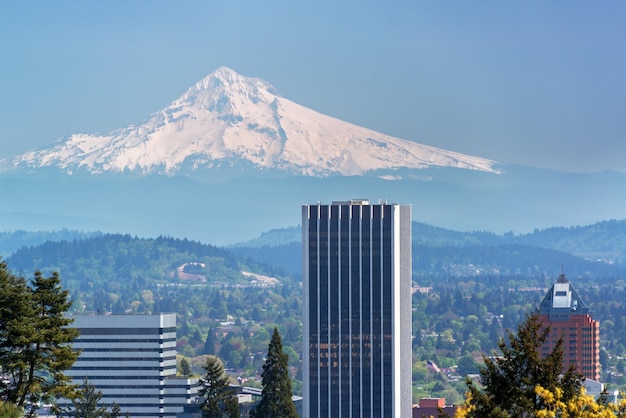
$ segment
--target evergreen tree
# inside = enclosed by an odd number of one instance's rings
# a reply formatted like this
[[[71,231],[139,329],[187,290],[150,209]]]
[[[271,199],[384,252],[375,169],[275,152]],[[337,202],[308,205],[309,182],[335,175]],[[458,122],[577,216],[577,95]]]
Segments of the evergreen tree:
[[[203,344],[203,342],[199,329],[196,329],[195,332],[193,332],[192,336],[189,341],[189,344],[193,346],[194,348]]]
[[[0,418],[19,418],[23,417],[23,410],[20,408],[10,403],[5,403],[7,402],[0,401]]]
[[[198,394],[204,399],[202,405],[203,417],[208,418],[221,418],[225,416],[232,418],[238,418],[240,415],[239,410],[238,399],[234,390],[229,387],[229,381],[227,376],[225,375],[223,363],[218,357],[209,355],[203,368],[206,372],[205,376],[202,381],[202,387]]]
[[[61,289],[59,276],[56,272],[47,278],[37,271],[30,287],[25,279],[12,274],[4,261],[0,263],[0,362],[3,374],[7,377],[0,386],[0,395],[4,400],[21,408],[28,404],[33,405],[27,413],[30,417],[36,413],[36,405],[43,403],[51,403],[55,397],[63,397],[71,399],[75,397],[74,387],[70,383],[70,378],[64,375],[64,371],[70,368],[78,356],[71,344],[78,334],[78,330],[67,327],[74,321],[64,316],[72,304],[68,299],[69,291]]]
[[[116,403],[113,403],[113,404],[111,408],[111,412],[105,414],[105,418],[119,418],[121,415],[121,410],[120,406]]]
[[[212,328],[209,328],[208,331],[207,336],[204,343],[204,347],[202,353],[202,354],[211,355],[215,355],[216,353],[215,344],[216,344],[214,332],[213,332]]]
[[[84,377],[83,386],[78,397],[72,400],[73,406],[71,410],[65,412],[69,417],[78,418],[99,418],[107,416],[106,408],[99,405],[102,398],[102,392],[98,390],[89,382],[88,378]]]
[[[0,379],[1,391],[1,398],[11,404],[23,406],[25,395],[23,397],[27,369],[24,363],[23,352],[29,345],[29,340],[32,335],[33,331],[30,327],[30,320],[35,316],[30,297],[30,290],[24,278],[13,275],[8,269],[6,262],[2,261],[0,265],[0,363],[3,375],[7,375],[7,379]]]
[[[181,359],[180,366],[180,370],[182,375],[185,376],[189,376],[191,373],[191,367],[189,361],[185,358],[184,357]]]
[[[51,276],[46,278],[40,272],[36,272],[33,282],[32,296],[37,317],[35,321],[36,329],[36,336],[33,340],[34,345],[29,357],[29,377],[32,384],[31,388],[39,389],[41,396],[34,396],[45,403],[50,403],[53,397],[71,395],[73,387],[70,383],[72,379],[64,374],[73,364],[80,354],[74,349],[72,343],[78,335],[78,330],[68,327],[74,320],[67,317],[66,313],[73,303],[69,299],[69,291],[63,289],[60,283],[60,278],[57,272],[53,272]]]
[[[283,353],[283,349],[280,335],[277,328],[274,328],[274,332],[269,345],[267,357],[263,366],[262,381],[263,388],[261,400],[253,412],[253,418],[272,418],[276,417],[289,418],[296,418],[298,417],[292,397],[291,383],[288,368],[288,355]]]
[[[582,384],[583,376],[576,372],[574,365],[563,371],[562,360],[562,339],[558,341],[553,351],[543,358],[540,351],[550,331],[549,327],[542,325],[537,315],[530,315],[518,328],[517,335],[508,332],[508,344],[502,339],[498,344],[501,354],[494,354],[494,358],[483,357],[484,365],[480,369],[480,379],[483,389],[479,389],[471,379],[465,379],[468,389],[467,398],[463,407],[465,416],[490,418],[535,416],[536,412],[546,407],[544,399],[536,394],[536,388],[541,387],[550,392],[561,391],[564,403],[574,398],[579,394]]]

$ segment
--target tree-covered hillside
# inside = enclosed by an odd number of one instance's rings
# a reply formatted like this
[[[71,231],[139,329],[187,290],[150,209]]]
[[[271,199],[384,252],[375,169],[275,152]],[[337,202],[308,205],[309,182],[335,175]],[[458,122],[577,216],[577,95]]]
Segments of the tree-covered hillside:
[[[542,230],[537,230],[530,234],[520,236],[515,240],[522,244],[555,249],[577,255],[588,259],[605,261],[609,263],[622,264],[626,263],[626,220],[610,220],[586,226],[564,227],[555,227]]]
[[[264,277],[276,277],[277,282],[292,282],[292,278],[277,268],[236,255],[225,249],[192,241],[163,237],[152,239],[142,239],[128,235],[109,234],[79,240],[52,242],[22,248],[8,258],[9,264],[14,271],[32,272],[36,270],[60,272],[63,284],[83,306],[74,308],[91,312],[128,311],[136,300],[136,294],[148,290],[154,292],[154,287],[172,285],[253,286]],[[140,310],[152,311],[151,302]]]
[[[535,231],[531,234],[517,235],[510,233],[499,235],[484,231],[472,232],[453,231],[417,222],[412,222],[413,260],[413,280],[424,281],[449,277],[505,275],[520,276],[543,276],[550,277],[560,272],[561,266],[565,266],[568,276],[574,278],[614,278],[626,274],[626,221],[608,221],[584,227],[556,228]],[[301,273],[301,251],[300,228],[287,228],[268,232],[258,239],[232,246],[232,252],[254,259],[266,261],[299,277]]]
[[[58,231],[29,231],[21,230],[0,232],[0,256],[6,258],[19,249],[25,247],[38,245],[48,241],[70,241],[76,239],[82,239],[97,236],[101,236],[102,232],[86,232],[63,229]]]

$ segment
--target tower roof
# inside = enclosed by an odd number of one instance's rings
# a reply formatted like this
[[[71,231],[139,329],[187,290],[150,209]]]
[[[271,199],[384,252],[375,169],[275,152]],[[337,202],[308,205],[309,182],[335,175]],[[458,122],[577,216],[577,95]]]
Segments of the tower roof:
[[[568,316],[572,314],[585,314],[589,313],[589,308],[580,297],[576,291],[566,278],[565,274],[561,274],[556,283],[551,286],[546,295],[539,306],[539,313],[543,315],[548,315],[550,318]]]

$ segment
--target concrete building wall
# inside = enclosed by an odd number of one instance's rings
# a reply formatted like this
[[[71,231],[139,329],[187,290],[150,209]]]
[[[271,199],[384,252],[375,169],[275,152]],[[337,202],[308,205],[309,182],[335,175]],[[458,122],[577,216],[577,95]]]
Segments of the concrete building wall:
[[[71,317],[75,320],[71,326],[79,330],[79,337],[75,340],[74,347],[82,352],[73,366],[66,374],[72,378],[72,383],[82,385],[85,378],[98,390],[102,392],[102,404],[110,408],[114,403],[120,406],[123,414],[129,413],[131,417],[151,417],[156,418],[175,417],[188,404],[197,397],[199,379],[176,378],[176,314],[161,314],[159,315],[82,315]]]

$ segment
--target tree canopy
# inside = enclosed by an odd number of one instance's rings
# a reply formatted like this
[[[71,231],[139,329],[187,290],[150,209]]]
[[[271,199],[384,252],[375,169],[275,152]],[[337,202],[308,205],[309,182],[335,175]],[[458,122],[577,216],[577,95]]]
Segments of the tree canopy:
[[[232,418],[240,417],[238,401],[235,391],[229,387],[229,380],[224,371],[224,367],[222,362],[217,356],[209,355],[203,367],[206,373],[202,381],[202,387],[198,394],[203,398],[202,407],[203,417],[210,418],[221,418],[225,416]]]
[[[517,335],[508,330],[508,344],[503,338],[498,345],[501,353],[495,353],[493,358],[483,357],[484,365],[479,370],[482,389],[471,379],[467,377],[468,394],[461,412],[466,414],[458,416],[495,418],[536,416],[536,412],[547,408],[546,398],[536,395],[537,386],[553,393],[559,392],[562,400],[567,403],[578,396],[582,386],[583,376],[578,373],[573,365],[564,371],[562,363],[563,350],[561,338],[547,356],[542,357],[540,350],[547,338],[550,328],[542,325],[537,315],[529,315],[525,321],[518,326]]]
[[[23,410],[13,404],[1,401],[0,402],[0,417],[5,418],[19,418],[23,417]]]
[[[102,391],[98,390],[89,382],[88,378],[84,378],[83,385],[78,397],[72,400],[73,406],[71,410],[66,411],[67,415],[74,418],[98,418],[106,416],[106,408],[100,404],[102,397]]]
[[[80,354],[72,348],[72,343],[78,334],[78,330],[67,327],[74,321],[64,316],[71,305],[67,291],[61,288],[59,274],[55,272],[46,278],[39,272],[35,272],[31,285],[25,279],[10,272],[5,261],[0,261],[0,361],[2,372],[7,378],[0,384],[0,398],[21,408],[30,406],[29,415],[35,414],[38,403],[50,403],[57,397],[74,398],[74,386],[70,384],[70,378],[64,375],[64,371],[70,368]]]
[[[288,368],[288,355],[283,352],[281,337],[276,326],[268,348],[268,352],[266,360],[263,366],[262,381],[263,388],[261,400],[253,413],[253,418],[270,418],[274,417],[293,418],[297,418],[297,414],[295,405],[292,399],[292,391]]]

